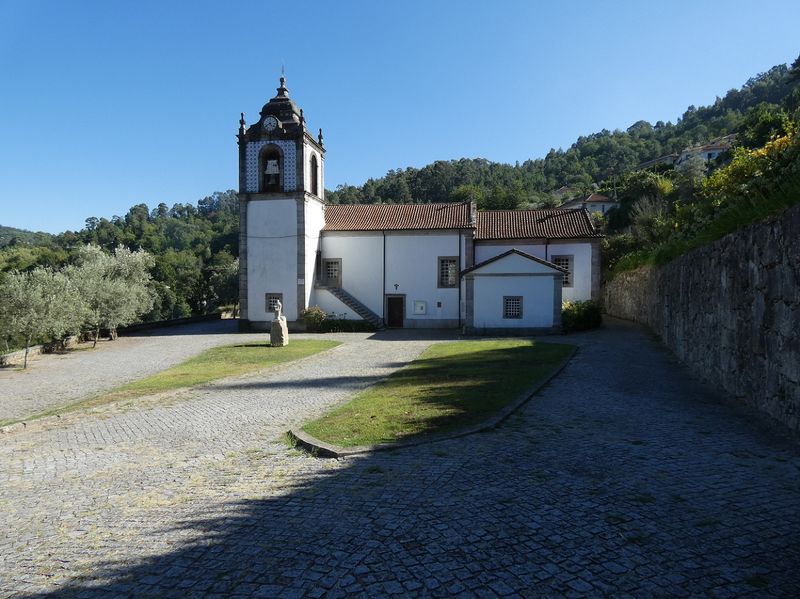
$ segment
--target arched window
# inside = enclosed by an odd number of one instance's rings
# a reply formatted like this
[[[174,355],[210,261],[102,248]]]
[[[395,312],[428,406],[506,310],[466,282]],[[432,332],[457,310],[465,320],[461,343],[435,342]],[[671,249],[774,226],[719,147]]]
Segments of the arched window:
[[[319,197],[318,186],[318,163],[316,155],[312,154],[310,161],[311,187],[311,193]]]
[[[260,192],[272,192],[281,191],[281,184],[282,162],[280,152],[276,146],[267,146],[261,156],[261,181]]]

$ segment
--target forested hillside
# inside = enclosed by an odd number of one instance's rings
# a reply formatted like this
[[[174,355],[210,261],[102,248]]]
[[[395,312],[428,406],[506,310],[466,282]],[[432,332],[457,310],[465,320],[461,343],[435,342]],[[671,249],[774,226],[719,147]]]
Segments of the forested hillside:
[[[46,244],[50,241],[51,235],[43,232],[34,232],[0,225],[0,248],[10,245],[21,244],[30,244],[35,245]]]
[[[653,124],[639,120],[625,130],[607,130],[581,137],[568,149],[552,149],[544,158],[530,159],[515,165],[501,164],[478,158],[436,162],[420,169],[410,168],[389,171],[384,177],[369,180],[361,186],[344,185],[329,193],[327,199],[332,203],[418,202],[423,203],[467,199],[474,199],[484,208],[505,208],[529,205],[551,205],[556,201],[550,193],[564,185],[585,191],[615,175],[620,177],[645,161],[751,127],[751,120],[775,118],[778,112],[793,113],[800,107],[800,82],[791,78],[788,65],[780,65],[750,79],[739,89],[732,89],[711,105],[698,108],[691,105],[675,123],[659,121]]]

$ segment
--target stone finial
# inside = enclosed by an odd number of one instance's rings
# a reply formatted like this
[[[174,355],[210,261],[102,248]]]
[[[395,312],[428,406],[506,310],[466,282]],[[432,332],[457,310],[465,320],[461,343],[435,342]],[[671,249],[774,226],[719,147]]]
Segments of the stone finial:
[[[240,118],[239,125],[239,132],[240,136],[245,134],[246,126],[245,115],[242,111]]]
[[[279,98],[280,97],[288,97],[288,90],[285,86],[285,77],[282,75],[280,78],[280,86],[277,90]]]
[[[323,144],[323,135],[322,128],[319,129],[318,139],[319,145],[322,146]]]
[[[305,124],[305,121],[303,109],[301,107],[300,112],[300,124],[303,125]]]

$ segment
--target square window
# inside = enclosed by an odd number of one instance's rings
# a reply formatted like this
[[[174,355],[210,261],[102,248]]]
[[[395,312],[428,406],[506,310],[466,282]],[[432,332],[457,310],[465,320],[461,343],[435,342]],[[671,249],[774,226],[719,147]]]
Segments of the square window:
[[[568,272],[563,275],[563,287],[573,287],[573,271],[574,257],[571,255],[563,255],[561,256],[552,256],[551,260],[553,264],[567,270]]]
[[[458,284],[458,257],[438,257],[438,287],[456,287]]]
[[[341,259],[325,259],[323,262],[323,276],[325,285],[332,287],[341,287]]]
[[[282,297],[282,293],[267,293],[265,296],[265,302],[266,312],[275,312],[277,305],[278,300],[283,303]]]
[[[523,300],[522,296],[504,296],[503,301],[503,319],[522,319],[522,308]]]

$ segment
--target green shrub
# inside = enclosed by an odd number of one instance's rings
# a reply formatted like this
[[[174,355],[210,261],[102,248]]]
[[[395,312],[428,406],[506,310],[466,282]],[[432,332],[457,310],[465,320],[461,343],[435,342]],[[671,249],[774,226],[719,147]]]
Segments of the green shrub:
[[[306,324],[306,328],[308,332],[324,333],[339,332],[371,332],[375,331],[375,327],[368,322],[361,320],[350,320],[343,317],[345,315],[328,314],[322,310],[319,306],[312,306],[302,312],[302,316],[305,320]]]
[[[310,307],[302,311],[301,316],[306,321],[306,327],[308,332],[322,332],[322,327],[327,318],[327,314],[318,306],[310,306]]]
[[[565,332],[585,330],[596,328],[601,325],[602,319],[601,310],[599,304],[593,301],[565,301],[562,305],[562,326]]]

